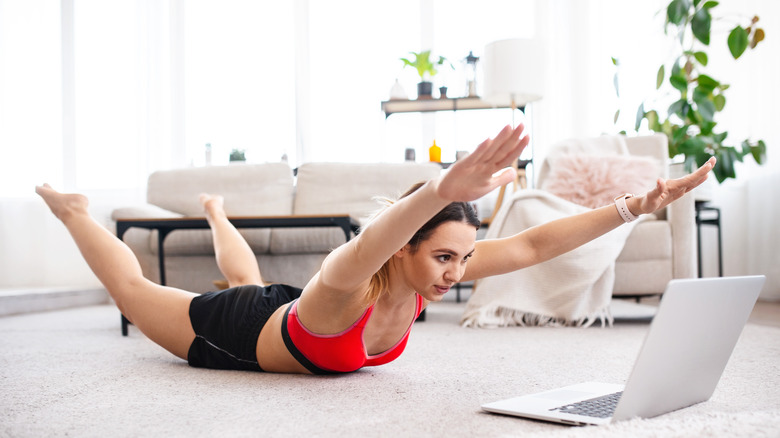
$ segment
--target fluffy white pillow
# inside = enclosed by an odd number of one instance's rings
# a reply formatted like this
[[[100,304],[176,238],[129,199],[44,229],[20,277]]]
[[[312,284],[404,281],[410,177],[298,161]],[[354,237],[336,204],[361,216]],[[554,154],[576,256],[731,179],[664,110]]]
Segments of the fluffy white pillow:
[[[555,157],[549,175],[541,184],[541,188],[571,202],[591,208],[595,208],[610,204],[616,196],[625,193],[643,194],[654,187],[656,179],[661,175],[658,160],[648,157],[625,155],[606,155],[562,154]]]

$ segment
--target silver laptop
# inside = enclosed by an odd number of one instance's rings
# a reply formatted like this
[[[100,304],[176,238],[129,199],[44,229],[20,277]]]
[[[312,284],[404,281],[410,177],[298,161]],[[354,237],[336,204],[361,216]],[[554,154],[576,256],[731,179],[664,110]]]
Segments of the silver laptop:
[[[705,401],[711,397],[765,281],[765,276],[735,277],[673,280],[668,285],[631,373],[625,385],[590,382],[486,404],[481,408],[489,412],[576,425],[598,425],[636,417],[649,418]]]

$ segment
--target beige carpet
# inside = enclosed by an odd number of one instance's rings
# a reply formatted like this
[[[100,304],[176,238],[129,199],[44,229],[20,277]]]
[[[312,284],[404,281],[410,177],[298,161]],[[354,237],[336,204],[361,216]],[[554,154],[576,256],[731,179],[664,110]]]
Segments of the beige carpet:
[[[416,325],[405,354],[394,363],[344,376],[320,377],[193,369],[155,345],[131,326],[129,338],[120,337],[118,310],[107,305],[0,318],[0,437],[100,436],[233,436],[442,437],[567,436],[580,437],[729,436],[780,437],[780,329],[748,324],[711,401],[653,419],[628,421],[602,427],[575,428],[482,413],[479,404],[519,394],[590,380],[624,383],[647,329],[647,323],[620,323],[612,328],[514,328],[490,330],[460,328],[457,323],[465,304],[449,302],[431,306],[427,321]]]

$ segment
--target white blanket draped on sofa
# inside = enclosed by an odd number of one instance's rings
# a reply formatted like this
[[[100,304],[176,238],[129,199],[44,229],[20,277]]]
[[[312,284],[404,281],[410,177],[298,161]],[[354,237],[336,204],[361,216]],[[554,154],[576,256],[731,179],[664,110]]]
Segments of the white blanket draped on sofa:
[[[614,280],[614,269],[615,261],[636,221],[622,226],[609,233],[568,253],[543,263],[508,274],[486,278],[478,281],[461,320],[462,325],[468,327],[494,327],[518,325],[568,325],[587,326],[598,320],[611,325],[612,319],[609,308]],[[524,190],[515,193],[512,199],[503,207],[487,232],[486,238],[510,236],[530,227],[589,210],[589,208],[564,200],[543,190]]]

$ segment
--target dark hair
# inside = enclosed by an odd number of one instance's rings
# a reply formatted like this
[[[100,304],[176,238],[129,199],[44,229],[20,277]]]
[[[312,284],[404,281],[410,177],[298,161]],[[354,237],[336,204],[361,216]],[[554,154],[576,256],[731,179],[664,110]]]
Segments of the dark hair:
[[[420,243],[428,239],[434,230],[443,223],[452,221],[459,222],[463,222],[473,226],[478,229],[481,224],[474,206],[470,203],[466,202],[452,202],[436,214],[417,231],[409,242],[413,251],[416,251]],[[401,199],[410,195],[424,185],[424,183],[418,183],[413,186],[398,199]]]
[[[443,223],[452,221],[459,222],[463,222],[473,226],[478,229],[481,224],[476,211],[472,204],[467,202],[453,202],[449,204],[423,225],[413,236],[409,242],[413,252],[416,252],[422,242],[428,239],[435,229]],[[379,297],[383,291],[387,289],[389,281],[389,259],[370,279],[369,286],[365,298],[370,303],[375,302]],[[425,184],[421,182],[414,185],[402,195],[399,199],[409,196]]]

